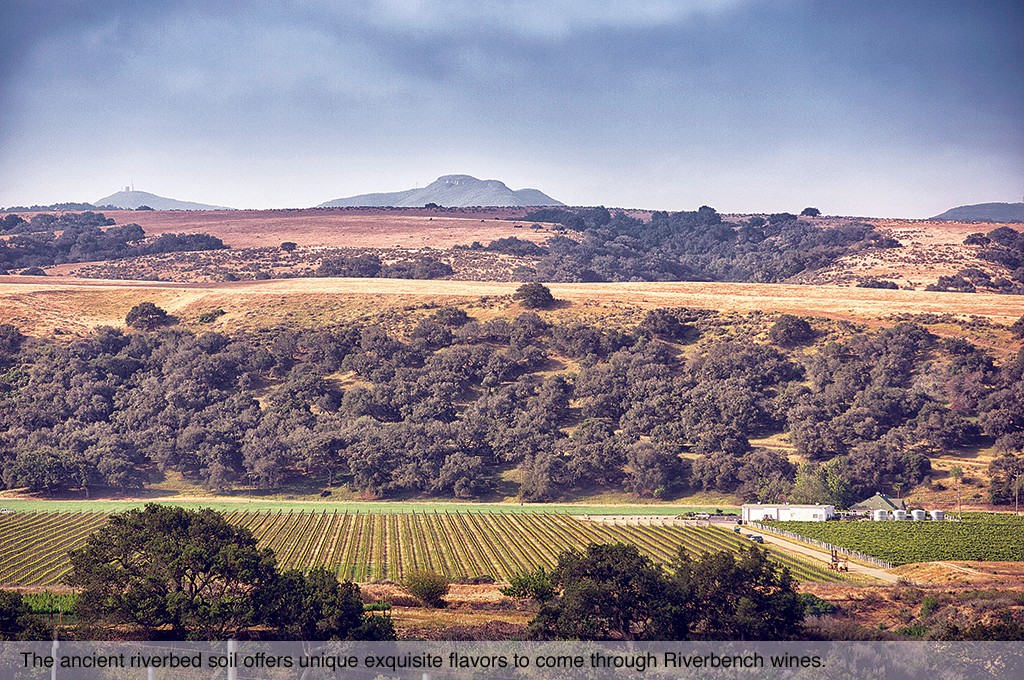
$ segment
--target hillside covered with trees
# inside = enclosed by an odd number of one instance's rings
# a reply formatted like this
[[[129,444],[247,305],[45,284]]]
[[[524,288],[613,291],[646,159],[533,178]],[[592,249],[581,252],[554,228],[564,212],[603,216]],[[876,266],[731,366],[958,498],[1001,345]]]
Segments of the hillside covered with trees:
[[[27,220],[16,214],[7,214],[0,221],[0,235],[8,237],[0,240],[0,274],[10,269],[40,268],[59,264],[138,257],[163,253],[222,249],[227,248],[220,239],[204,234],[162,234],[154,239],[147,239],[144,230],[137,224],[114,226],[114,220],[106,217],[101,213],[86,212],[58,214],[39,213]]]
[[[150,237],[135,223],[116,225],[101,213],[7,214],[0,221],[0,269],[41,275],[37,268],[76,263],[91,263],[61,273],[93,278],[180,281],[229,281],[308,277],[391,278],[574,283],[684,281],[834,283],[878,288],[925,288],[929,291],[1024,294],[1024,235],[1009,225],[971,234],[965,226],[952,244],[941,236],[948,226],[892,221],[822,218],[815,208],[806,208],[799,216],[789,213],[725,218],[711,207],[671,213],[581,208],[544,208],[511,217],[506,210],[472,214],[495,219],[478,227],[464,213],[451,217],[452,208],[430,207],[419,209],[391,209],[355,217],[344,210],[275,212],[219,221],[161,212],[152,221],[133,212],[132,217],[150,225],[160,236]],[[285,237],[279,248],[260,241],[250,233],[269,229]],[[926,246],[914,235],[933,229]],[[470,241],[477,233],[492,235],[491,241]],[[525,236],[523,222],[531,222],[532,235]],[[167,219],[180,229],[167,230]]]
[[[556,208],[542,209],[526,215],[524,219],[561,224],[566,229],[582,233],[582,239],[577,240],[562,236],[549,240],[546,253],[541,257],[536,273],[541,281],[662,281],[685,280],[710,281],[779,282],[802,272],[827,266],[843,255],[868,248],[899,248],[900,244],[871,225],[855,222],[823,229],[790,213],[771,214],[768,218],[756,216],[738,223],[728,222],[713,208],[703,205],[699,210],[675,212],[655,211],[647,222],[619,210],[614,214],[602,207],[574,211]]]
[[[1019,453],[1024,442],[1024,350],[997,361],[989,351],[962,338],[941,338],[911,320],[875,330],[842,321],[756,313],[743,315],[682,308],[653,310],[631,325],[552,322],[532,311],[480,320],[455,307],[390,312],[389,324],[352,322],[312,330],[270,329],[229,334],[155,325],[149,330],[100,329],[75,341],[24,336],[13,325],[0,326],[0,466],[6,487],[50,491],[99,487],[140,488],[172,470],[216,490],[252,484],[271,489],[295,480],[315,488],[345,486],[370,497],[427,496],[474,498],[521,493],[524,499],[544,501],[609,489],[665,499],[695,489],[739,494],[746,499],[836,503],[840,508],[876,491],[894,493],[930,482],[930,456],[975,445],[995,447],[991,501],[1012,501],[1012,476],[1023,469]],[[750,442],[781,433],[786,444],[767,449]],[[794,467],[789,453],[808,462]]]

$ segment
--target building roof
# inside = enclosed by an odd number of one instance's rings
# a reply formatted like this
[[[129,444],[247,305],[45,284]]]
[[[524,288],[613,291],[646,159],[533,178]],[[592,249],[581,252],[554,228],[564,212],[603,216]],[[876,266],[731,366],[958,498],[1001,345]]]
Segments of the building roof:
[[[887,495],[879,492],[873,496],[850,507],[850,509],[857,511],[867,511],[880,509],[889,510],[906,510],[905,502],[901,499],[894,499]]]
[[[835,507],[831,505],[813,504],[801,504],[779,503],[757,503],[753,504],[745,504],[741,507],[747,508],[746,507],[754,508],[758,507],[769,508],[816,508]]]

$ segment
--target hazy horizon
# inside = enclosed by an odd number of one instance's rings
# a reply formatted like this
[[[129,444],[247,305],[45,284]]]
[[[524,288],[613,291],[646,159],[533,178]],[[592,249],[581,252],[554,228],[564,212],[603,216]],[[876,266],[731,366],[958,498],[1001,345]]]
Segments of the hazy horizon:
[[[448,173],[500,180],[513,190],[533,188],[568,204],[685,211],[709,204],[724,213],[797,212],[808,205],[836,215],[924,218],[964,204],[1021,201],[1024,187],[1024,8],[1019,1],[913,3],[786,0],[483,1],[453,0],[374,0],[354,6],[321,0],[231,0],[213,5],[187,0],[11,1],[0,9],[8,34],[0,50],[0,90],[6,110],[0,121],[0,206],[96,201],[128,186],[168,198],[241,208],[309,207],[341,197],[419,188]]]

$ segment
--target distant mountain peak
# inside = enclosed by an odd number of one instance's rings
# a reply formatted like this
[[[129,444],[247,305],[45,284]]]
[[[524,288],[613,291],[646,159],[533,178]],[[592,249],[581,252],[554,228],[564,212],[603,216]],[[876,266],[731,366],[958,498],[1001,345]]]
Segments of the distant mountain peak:
[[[396,192],[365,194],[332,200],[317,207],[421,207],[431,202],[446,207],[485,206],[489,207],[560,206],[564,204],[535,189],[512,190],[499,180],[481,180],[466,174],[442,175],[426,187]]]
[[[479,182],[500,184],[501,186],[505,186],[504,183],[497,180],[479,180],[469,175],[461,174],[450,174],[448,175],[444,175],[435,180],[435,183],[442,182],[452,184],[458,184],[464,182]]]
[[[144,205],[156,210],[225,210],[229,208],[162,197],[148,192],[131,190],[127,189],[118,192],[94,202],[93,204],[99,206],[112,206],[120,208],[134,210]]]

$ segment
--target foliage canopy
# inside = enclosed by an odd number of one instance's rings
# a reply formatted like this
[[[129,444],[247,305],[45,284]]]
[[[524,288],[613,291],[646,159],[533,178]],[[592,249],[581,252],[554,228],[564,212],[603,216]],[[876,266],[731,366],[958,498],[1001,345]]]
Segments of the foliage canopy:
[[[550,578],[558,589],[558,597],[543,605],[530,627],[533,637],[548,639],[698,640],[796,640],[802,631],[805,605],[796,592],[789,572],[768,559],[766,552],[754,546],[741,552],[738,560],[733,552],[706,553],[695,561],[682,549],[669,574],[632,546],[623,544],[589,545],[584,553],[569,551],[562,553]]]
[[[448,594],[450,587],[450,581],[446,576],[430,570],[417,569],[409,572],[402,580],[402,587],[426,606],[432,608],[445,608],[447,604],[443,597]]]
[[[125,322],[128,326],[144,330],[151,330],[168,322],[169,318],[167,312],[150,301],[145,301],[134,306],[126,315]]]
[[[154,637],[165,626],[173,639],[222,639],[241,636],[257,625],[272,625],[285,637],[304,639],[349,639],[360,634],[375,639],[393,638],[390,621],[365,621],[358,587],[350,582],[339,584],[335,576],[321,568],[306,575],[293,570],[279,575],[274,554],[270,549],[259,550],[249,530],[231,525],[221,514],[209,509],[195,510],[152,504],[111,517],[110,522],[89,538],[84,548],[69,551],[72,569],[65,582],[82,590],[75,611],[82,619],[102,625],[132,624]]]
[[[534,282],[521,285],[513,295],[513,299],[519,300],[521,306],[528,309],[546,309],[550,307],[554,304],[555,300],[549,288],[543,284]]]
[[[251,534],[226,522],[222,515],[211,510],[189,511],[179,507],[149,504],[142,510],[135,509],[112,517],[108,524],[90,537],[85,547],[70,552],[72,570],[66,583],[83,590],[78,602],[78,613],[88,619],[135,624],[150,632],[168,624],[175,635],[201,639],[219,639],[236,635],[260,622],[259,604],[270,600],[276,576],[276,560],[271,550],[259,550]]]

